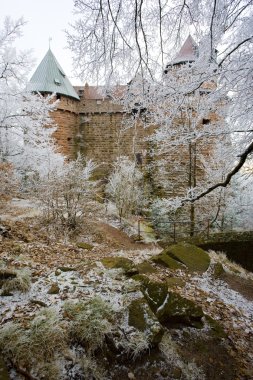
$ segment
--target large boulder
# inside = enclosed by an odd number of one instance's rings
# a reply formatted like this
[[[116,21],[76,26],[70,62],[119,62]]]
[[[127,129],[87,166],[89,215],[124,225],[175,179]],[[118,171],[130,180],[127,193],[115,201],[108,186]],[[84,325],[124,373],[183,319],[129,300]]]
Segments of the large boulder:
[[[157,310],[156,315],[159,321],[163,324],[167,326],[174,324],[191,326],[196,327],[202,327],[203,325],[201,320],[204,315],[202,309],[198,306],[192,301],[182,297],[178,294],[173,292],[169,292],[164,302]]]
[[[168,292],[168,286],[166,282],[162,282],[148,281],[147,283],[142,285],[141,289],[147,301],[154,313],[156,313],[159,308],[164,302],[167,296]]]
[[[155,267],[154,269],[154,265],[153,267],[148,261],[144,261],[136,265],[136,268],[140,274],[151,273],[156,273],[157,271]]]
[[[188,243],[181,243],[170,246],[163,251],[162,254],[167,256],[184,265],[191,271],[201,272],[201,273],[205,272],[208,268],[210,264],[210,258],[207,252],[200,248],[196,246],[192,245]]]
[[[164,332],[163,328],[154,314],[150,308],[148,302],[143,298],[133,300],[129,306],[128,323],[129,325],[134,327],[138,330],[144,332],[148,339],[151,344],[154,345],[158,344],[161,340]]]
[[[140,281],[141,285],[140,289],[153,312],[156,313],[157,309],[163,304],[167,296],[168,292],[168,286],[166,282],[155,281],[150,279],[144,275],[139,275],[132,277],[136,280]]]
[[[204,315],[202,309],[192,301],[182,297],[178,294],[168,290],[168,283],[151,280],[146,275],[137,275],[132,278],[141,282],[140,288],[149,306],[161,324],[163,324],[168,327],[171,325],[182,325],[198,327],[203,327],[202,318]]]
[[[152,259],[153,262],[174,270],[179,269],[185,269],[185,267],[183,264],[169,256],[170,255],[166,254],[166,251],[164,251],[158,255],[153,256]]]
[[[110,269],[117,269],[121,268],[124,272],[126,275],[131,276],[138,273],[138,271],[135,266],[133,262],[130,259],[122,257],[106,257],[101,260],[101,261],[105,268]]]

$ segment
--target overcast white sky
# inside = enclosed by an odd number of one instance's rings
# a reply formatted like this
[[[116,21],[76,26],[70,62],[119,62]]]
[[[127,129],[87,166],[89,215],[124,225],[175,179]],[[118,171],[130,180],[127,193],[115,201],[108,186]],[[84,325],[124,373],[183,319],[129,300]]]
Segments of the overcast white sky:
[[[52,37],[51,46],[52,51],[69,78],[72,84],[81,84],[79,78],[73,78],[71,53],[66,48],[67,43],[64,31],[73,20],[73,7],[74,0],[1,0],[1,12],[0,16],[1,26],[5,16],[11,16],[11,18],[16,19],[23,16],[27,23],[23,30],[23,37],[17,41],[17,47],[21,49],[32,49],[35,61],[35,65],[30,76],[31,77],[36,68],[48,50],[49,44],[49,37]]]

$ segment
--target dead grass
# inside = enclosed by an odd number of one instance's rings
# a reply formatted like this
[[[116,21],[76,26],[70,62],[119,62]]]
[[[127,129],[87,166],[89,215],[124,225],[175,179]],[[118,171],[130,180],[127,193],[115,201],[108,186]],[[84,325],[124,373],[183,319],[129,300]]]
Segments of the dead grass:
[[[105,338],[105,334],[109,333],[112,328],[112,313],[111,309],[108,304],[98,297],[96,297],[87,301],[79,302],[78,303],[68,302],[64,305],[64,310],[65,316],[69,318],[72,322],[71,330],[70,332],[72,340],[79,343],[83,344],[89,353],[94,352],[97,348],[102,347]]]
[[[27,328],[25,328],[19,323],[8,322],[0,330],[0,348],[6,359],[10,360],[19,368],[25,369],[28,373],[32,370],[38,374],[38,379],[57,380],[59,377],[59,369],[55,360],[57,353],[63,353],[67,346],[67,333],[60,321],[58,312],[54,309],[45,309],[35,317]]]
[[[208,253],[211,259],[211,263],[220,263],[222,264],[225,271],[226,272],[230,274],[236,275],[242,278],[253,281],[253,273],[252,273],[248,271],[238,264],[229,260],[224,252],[217,252],[210,250]]]
[[[23,269],[21,270],[17,270],[15,271],[16,277],[8,279],[3,283],[2,290],[5,293],[13,292],[14,291],[18,291],[24,293],[29,291],[31,284],[31,275],[29,270],[27,269]]]

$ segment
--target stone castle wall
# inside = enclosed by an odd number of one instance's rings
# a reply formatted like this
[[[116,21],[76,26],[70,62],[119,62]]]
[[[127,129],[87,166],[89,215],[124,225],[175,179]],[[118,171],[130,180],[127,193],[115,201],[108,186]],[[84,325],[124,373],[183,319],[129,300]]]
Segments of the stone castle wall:
[[[66,156],[70,158],[74,158],[76,154],[76,136],[78,129],[79,122],[78,105],[78,100],[73,100],[64,96],[61,96],[57,109],[53,113],[53,119],[57,126],[57,130],[55,131],[53,136],[56,140],[57,144],[59,148],[59,152]]]
[[[89,159],[93,159],[99,166],[99,170],[103,176],[109,171],[118,156],[128,156],[132,159],[136,159],[139,164],[145,164],[148,160],[150,164],[150,147],[146,138],[153,132],[149,129],[145,129],[137,121],[135,128],[127,128],[128,118],[133,118],[133,115],[125,113],[120,105],[114,103],[108,98],[104,98],[87,85],[78,89],[80,101],[72,99],[62,96],[57,110],[54,113],[54,120],[58,124],[58,128],[54,135],[62,153],[70,158],[74,158],[79,152]],[[204,174],[201,165],[197,165],[196,170],[191,168],[192,163],[189,157],[189,150],[187,146],[179,146],[170,157],[164,157],[168,164],[167,175],[172,183],[168,192],[170,196],[176,196],[184,193],[185,189],[190,186],[189,176],[190,171],[195,171],[192,176],[196,175],[196,182],[199,183]],[[197,155],[202,154],[209,156],[212,145],[210,140],[208,145],[197,146]],[[161,177],[160,170],[156,168],[153,177]],[[216,119],[216,115],[214,114],[208,116],[211,122]],[[193,180],[190,185],[193,186]]]
[[[103,99],[98,95],[92,99],[87,99],[83,93],[80,97],[80,101],[61,96],[58,107],[53,113],[53,118],[58,127],[54,134],[60,152],[70,158],[75,158],[78,152],[79,152],[89,159],[93,159],[99,166],[101,172],[108,172],[113,162],[120,156],[130,156],[133,160],[137,158],[140,163],[144,162],[147,149],[147,143],[144,138],[148,136],[149,132],[137,124],[135,128],[124,128],[127,124],[127,118],[133,117],[124,113],[120,105],[114,103],[108,98]]]

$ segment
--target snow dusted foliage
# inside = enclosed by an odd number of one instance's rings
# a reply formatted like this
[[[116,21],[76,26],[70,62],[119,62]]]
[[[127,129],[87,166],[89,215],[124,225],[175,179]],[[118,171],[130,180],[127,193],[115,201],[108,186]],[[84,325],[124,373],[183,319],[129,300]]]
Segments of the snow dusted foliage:
[[[29,52],[18,52],[15,47],[16,40],[20,37],[25,22],[21,19],[14,21],[6,18],[3,26],[0,30],[0,161],[5,162],[11,162],[19,175],[23,176],[27,172],[35,172],[44,175],[56,165],[63,164],[63,158],[57,152],[52,140],[52,133],[56,129],[50,126],[52,122],[49,113],[55,109],[56,103],[53,95],[45,97],[39,94],[33,94],[25,90],[27,74],[30,70],[31,66],[30,56]]]
[[[120,217],[140,212],[140,211],[145,203],[145,197],[143,189],[143,175],[141,171],[136,167],[136,163],[130,160],[126,157],[119,157],[114,165],[114,169],[109,177],[107,186],[106,187],[106,192],[108,196],[115,204],[117,208]]]
[[[80,155],[76,160],[66,163],[61,167],[56,167],[47,174],[34,182],[35,197],[40,201],[44,210],[44,215],[48,223],[50,223],[56,227],[71,229],[75,229],[81,221],[85,211],[87,208],[87,202],[91,199],[92,191],[94,184],[90,180],[91,175],[95,167],[92,161],[85,162]]]
[[[102,80],[108,85],[120,82],[129,83],[125,98],[119,100],[127,112],[135,111],[134,125],[137,115],[145,127],[156,126],[153,141],[156,145],[157,153],[166,158],[172,157],[169,164],[179,169],[184,176],[184,191],[180,195],[184,202],[191,202],[211,192],[218,187],[225,187],[230,183],[231,179],[245,164],[253,150],[252,133],[253,104],[252,81],[253,66],[252,43],[253,28],[252,15],[253,6],[251,1],[243,0],[232,1],[228,0],[187,0],[183,2],[179,0],[171,2],[156,0],[140,1],[123,1],[75,0],[75,8],[77,19],[67,34],[69,46],[76,58],[76,68],[81,76],[87,78],[88,71],[94,80]],[[200,183],[198,174],[203,168],[204,162],[208,165],[214,139],[218,140],[221,147],[230,143],[230,153],[215,157],[217,162],[226,161],[226,169],[218,170],[217,174],[206,183]],[[194,59],[184,58],[177,60],[175,56],[190,31],[196,42]],[[129,118],[128,127],[132,126]],[[187,161],[183,158],[188,153]]]
[[[225,210],[224,215],[225,227],[235,228],[239,230],[253,230],[253,217],[252,219],[253,211],[253,201],[252,197],[253,181],[252,173],[250,174],[244,172],[234,177],[231,184],[231,194],[228,199]]]

